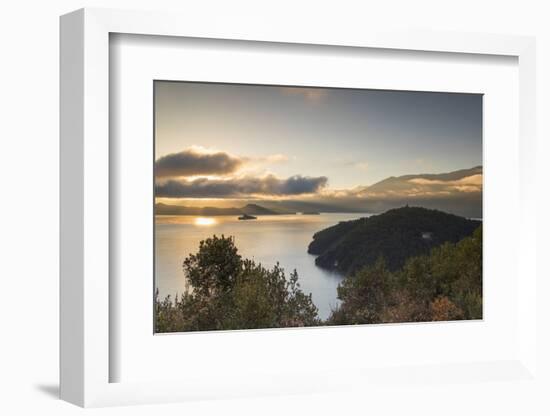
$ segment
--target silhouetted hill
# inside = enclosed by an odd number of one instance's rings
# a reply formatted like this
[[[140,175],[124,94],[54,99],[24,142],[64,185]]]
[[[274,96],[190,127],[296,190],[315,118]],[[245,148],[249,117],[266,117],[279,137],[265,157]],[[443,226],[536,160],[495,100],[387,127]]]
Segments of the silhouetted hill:
[[[343,222],[316,233],[308,248],[308,253],[320,255],[315,260],[317,265],[324,268],[337,270],[347,274],[352,273],[366,265],[372,265],[381,255],[385,260],[389,269],[394,270],[402,266],[407,258],[427,253],[432,248],[448,241],[454,243],[471,234],[482,222],[472,220],[435,210],[409,206],[390,210],[382,214],[351,221]]]
[[[349,201],[342,201],[334,200],[329,202],[321,200],[319,201],[303,201],[294,199],[272,201],[266,200],[261,202],[262,206],[283,213],[309,212],[332,213],[340,213],[344,212],[357,213],[371,212],[364,209],[363,204],[357,207],[352,207],[349,203]]]
[[[281,213],[279,212],[265,208],[256,204],[248,204],[240,208],[232,207],[225,208],[211,207],[191,207],[165,204],[161,203],[157,203],[155,206],[155,215],[196,215],[209,216],[232,215],[240,215],[244,214],[253,215],[276,215]]]
[[[241,212],[242,212],[249,215],[276,215],[280,213],[276,211],[269,209],[266,208],[256,204],[248,204],[240,208]]]

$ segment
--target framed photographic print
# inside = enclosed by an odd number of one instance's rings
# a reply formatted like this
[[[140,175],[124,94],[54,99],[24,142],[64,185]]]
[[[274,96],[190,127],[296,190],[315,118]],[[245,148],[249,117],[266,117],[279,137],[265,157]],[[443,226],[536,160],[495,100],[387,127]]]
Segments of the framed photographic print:
[[[478,94],[181,82],[155,80],[154,84],[155,118],[155,333],[173,332],[482,319],[482,94]]]
[[[277,27],[244,20],[238,32],[230,22],[206,27],[188,16],[86,9],[61,17],[61,397],[82,407],[277,394],[317,393],[365,388],[383,392],[388,383],[400,390],[419,383],[429,390],[433,384],[464,383],[483,389],[492,383],[537,383],[534,242],[533,191],[529,184],[533,174],[534,42],[531,38],[474,34],[385,33],[374,29],[355,34]]]

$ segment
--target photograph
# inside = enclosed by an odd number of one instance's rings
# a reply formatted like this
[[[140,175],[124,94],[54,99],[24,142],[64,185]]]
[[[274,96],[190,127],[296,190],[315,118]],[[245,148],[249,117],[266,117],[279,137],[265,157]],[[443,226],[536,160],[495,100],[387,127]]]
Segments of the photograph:
[[[482,225],[483,217],[483,94],[464,93],[241,84],[154,80],[154,333],[165,333],[455,321],[483,319]]]

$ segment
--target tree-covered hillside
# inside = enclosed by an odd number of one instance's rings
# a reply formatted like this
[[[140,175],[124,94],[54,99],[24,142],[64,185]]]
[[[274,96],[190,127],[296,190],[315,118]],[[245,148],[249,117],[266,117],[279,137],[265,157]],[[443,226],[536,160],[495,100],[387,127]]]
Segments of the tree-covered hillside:
[[[308,253],[318,255],[315,262],[318,266],[329,269],[337,270],[347,275],[355,272],[363,267],[373,265],[379,257],[383,257],[387,268],[392,271],[403,266],[407,258],[428,253],[433,248],[447,242],[455,243],[469,235],[480,225],[480,221],[472,220],[435,210],[409,206],[391,210],[379,215],[341,223],[316,233],[308,248]]]
[[[482,230],[481,225],[470,237],[466,237],[456,244],[446,243],[431,250],[430,254],[409,258],[401,269],[393,272],[386,267],[384,260],[381,256],[373,265],[366,266],[345,279],[338,288],[338,296],[342,303],[332,314],[326,324],[335,325],[410,322],[482,319]]]

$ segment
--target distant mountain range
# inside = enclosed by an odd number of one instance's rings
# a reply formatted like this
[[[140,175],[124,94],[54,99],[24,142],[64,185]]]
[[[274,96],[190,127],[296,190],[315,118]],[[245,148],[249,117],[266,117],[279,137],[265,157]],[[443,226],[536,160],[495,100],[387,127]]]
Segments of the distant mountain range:
[[[470,218],[482,218],[482,166],[476,167],[438,174],[413,174],[387,178],[372,185],[354,188],[343,195],[336,196],[324,195],[311,197],[306,200],[289,199],[285,200],[251,200],[249,204],[242,207],[219,208],[215,207],[190,207],[158,203],[155,207],[156,215],[204,215],[208,216],[225,215],[264,215],[293,214],[297,212],[322,212],[379,213],[406,205],[435,209]]]
[[[438,174],[422,174],[406,175],[387,178],[370,186],[360,187],[354,191],[355,198],[347,202],[351,209],[360,206],[367,208],[367,212],[384,212],[390,209],[401,207],[405,205],[420,206],[427,208],[440,210],[469,218],[482,218],[482,193],[483,171],[481,165],[468,169],[463,169],[451,172]]]
[[[362,188],[363,190],[371,192],[378,192],[402,190],[410,190],[420,185],[430,185],[430,182],[435,183],[442,184],[442,182],[449,182],[454,183],[465,178],[473,177],[477,175],[482,175],[482,166],[477,166],[469,169],[463,169],[447,173],[435,174],[413,174],[396,177],[393,176],[385,179],[370,186]]]
[[[244,214],[257,216],[266,215],[276,215],[286,213],[269,209],[255,204],[248,204],[239,208],[232,207],[228,208],[208,207],[191,207],[175,205],[171,205],[160,203],[155,204],[155,215],[194,215],[209,216],[232,215],[242,215]]]

